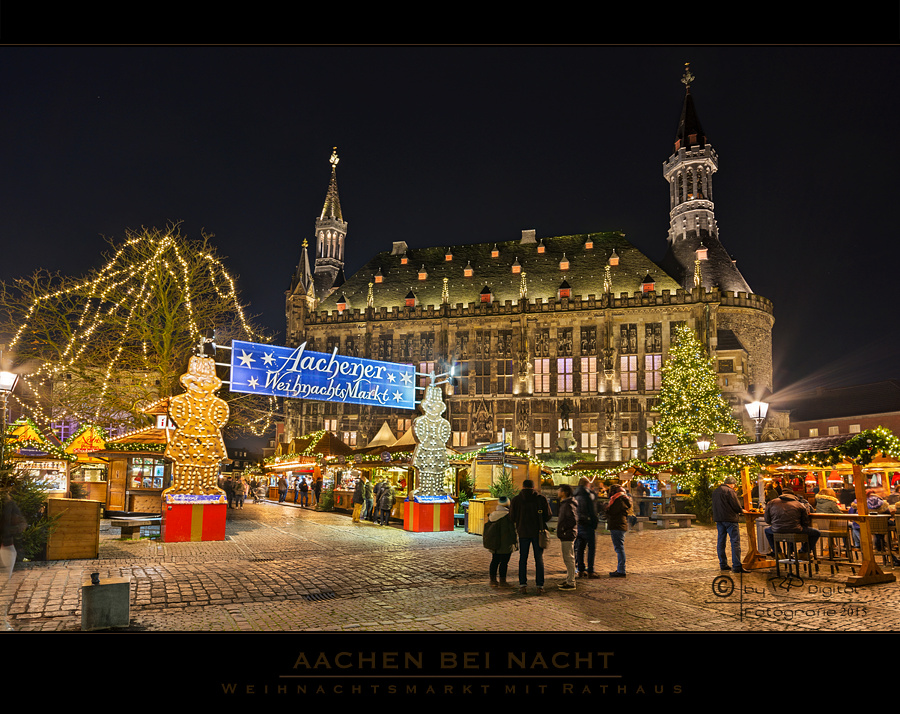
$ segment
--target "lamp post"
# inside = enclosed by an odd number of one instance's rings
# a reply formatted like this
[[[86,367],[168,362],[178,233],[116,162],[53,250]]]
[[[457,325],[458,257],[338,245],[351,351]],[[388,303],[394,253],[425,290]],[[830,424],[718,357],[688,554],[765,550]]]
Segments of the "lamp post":
[[[4,461],[4,457],[7,423],[7,399],[14,389],[18,379],[18,375],[7,371],[0,371],[0,468],[2,468]]]
[[[761,438],[762,426],[766,418],[769,404],[761,401],[756,401],[751,403],[746,404],[745,407],[751,419],[755,422],[756,428],[756,441],[759,442]]]

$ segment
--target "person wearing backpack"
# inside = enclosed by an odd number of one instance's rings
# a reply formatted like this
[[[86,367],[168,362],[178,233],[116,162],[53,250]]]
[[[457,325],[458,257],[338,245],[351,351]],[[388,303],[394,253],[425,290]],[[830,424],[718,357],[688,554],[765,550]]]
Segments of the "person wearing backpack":
[[[483,546],[493,554],[489,568],[490,584],[493,587],[508,587],[506,576],[511,555],[517,547],[517,536],[515,526],[509,516],[509,500],[507,496],[500,496],[498,506],[488,517],[484,525],[483,538]]]

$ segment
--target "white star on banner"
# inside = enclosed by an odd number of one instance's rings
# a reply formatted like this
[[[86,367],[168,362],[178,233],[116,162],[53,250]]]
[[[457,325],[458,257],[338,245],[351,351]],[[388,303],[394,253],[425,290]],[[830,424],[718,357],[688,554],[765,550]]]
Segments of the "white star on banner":
[[[262,359],[266,366],[269,366],[276,361],[273,355],[269,353],[264,353],[264,355]]]
[[[411,384],[412,380],[412,375],[407,371],[405,371],[401,373],[401,379],[404,384]]]
[[[395,401],[402,401],[403,397],[402,393],[399,391],[395,391],[394,397]]]
[[[393,372],[389,372],[387,376],[389,382],[394,383],[396,380],[396,376]]]
[[[248,354],[242,349],[242,355],[239,359],[242,365],[240,366],[251,367],[251,363],[255,361],[252,357],[252,352]]]
[[[258,385],[258,379],[255,375],[248,380],[248,382],[249,386],[253,387],[255,390]]]

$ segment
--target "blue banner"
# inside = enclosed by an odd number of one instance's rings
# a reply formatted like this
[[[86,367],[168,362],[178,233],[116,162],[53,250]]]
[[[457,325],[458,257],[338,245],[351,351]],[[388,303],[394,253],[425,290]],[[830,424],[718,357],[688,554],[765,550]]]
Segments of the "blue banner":
[[[295,398],[389,407],[415,410],[415,369],[413,365],[392,363],[338,355],[336,350],[331,354],[306,351],[306,342],[295,348],[245,342],[235,340],[232,344],[230,391]]]

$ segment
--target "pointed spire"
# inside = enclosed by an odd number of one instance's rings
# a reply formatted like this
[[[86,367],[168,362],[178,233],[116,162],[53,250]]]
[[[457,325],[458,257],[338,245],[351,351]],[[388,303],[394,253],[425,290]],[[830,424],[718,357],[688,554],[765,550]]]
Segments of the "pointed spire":
[[[336,168],[339,162],[339,158],[337,154],[336,147],[334,147],[333,152],[329,160],[332,166],[331,178],[325,202],[319,219],[325,219],[329,218],[343,222],[336,180]]]
[[[707,140],[699,120],[690,91],[690,85],[696,78],[689,72],[689,62],[685,64],[685,73],[681,80],[686,85],[686,93],[675,141],[675,152],[680,148],[688,148],[692,146],[705,146]]]

